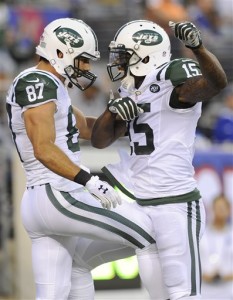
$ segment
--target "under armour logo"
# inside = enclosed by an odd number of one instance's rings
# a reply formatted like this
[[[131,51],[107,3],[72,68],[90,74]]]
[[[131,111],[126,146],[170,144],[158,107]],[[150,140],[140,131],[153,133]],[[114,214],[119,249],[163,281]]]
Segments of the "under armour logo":
[[[98,191],[103,190],[103,194],[107,194],[106,193],[108,190],[108,188],[104,188],[103,185],[99,185],[101,186],[97,189],[100,190]]]

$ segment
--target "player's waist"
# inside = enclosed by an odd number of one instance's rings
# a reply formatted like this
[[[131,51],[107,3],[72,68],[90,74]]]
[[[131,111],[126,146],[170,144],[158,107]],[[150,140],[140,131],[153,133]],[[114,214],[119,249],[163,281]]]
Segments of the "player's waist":
[[[43,184],[41,184],[29,186],[26,186],[26,189],[29,190],[33,190],[39,187],[46,185],[47,183]]]
[[[196,187],[193,191],[183,194],[179,195],[163,197],[159,197],[153,198],[143,199],[135,197],[134,198],[134,199],[139,205],[144,206],[155,206],[159,205],[177,203],[181,203],[195,201],[199,200],[201,197],[199,190]]]

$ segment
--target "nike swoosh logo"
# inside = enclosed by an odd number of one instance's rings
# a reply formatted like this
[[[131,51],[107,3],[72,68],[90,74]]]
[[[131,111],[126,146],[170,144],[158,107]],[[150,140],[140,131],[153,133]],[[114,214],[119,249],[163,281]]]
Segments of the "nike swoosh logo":
[[[31,83],[35,83],[39,82],[39,78],[35,79],[37,80],[27,80],[27,82]]]

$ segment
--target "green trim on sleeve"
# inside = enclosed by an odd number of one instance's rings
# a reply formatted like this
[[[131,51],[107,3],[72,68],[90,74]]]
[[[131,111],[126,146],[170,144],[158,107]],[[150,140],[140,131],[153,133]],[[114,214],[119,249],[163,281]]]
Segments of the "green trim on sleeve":
[[[190,59],[183,58],[179,59],[172,60],[166,71],[165,78],[166,80],[170,80],[172,82],[173,86],[177,86],[183,83],[189,78],[201,75],[201,71],[199,65],[197,61]]]

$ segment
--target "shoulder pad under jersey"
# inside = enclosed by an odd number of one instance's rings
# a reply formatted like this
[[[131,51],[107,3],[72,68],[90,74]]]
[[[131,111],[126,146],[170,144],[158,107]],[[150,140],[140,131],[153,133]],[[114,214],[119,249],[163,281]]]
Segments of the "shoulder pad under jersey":
[[[38,71],[34,71],[27,74],[22,75],[16,82],[14,89],[15,89],[15,96],[16,102],[22,107],[29,105],[33,105],[45,102],[51,99],[57,99],[57,90],[59,83],[53,77],[48,74],[44,72]]]
[[[172,83],[174,87],[183,83],[189,78],[202,75],[198,62],[194,60],[185,58],[180,58],[182,59],[176,59],[172,61],[171,61],[166,70],[165,77],[166,80],[170,80]]]

